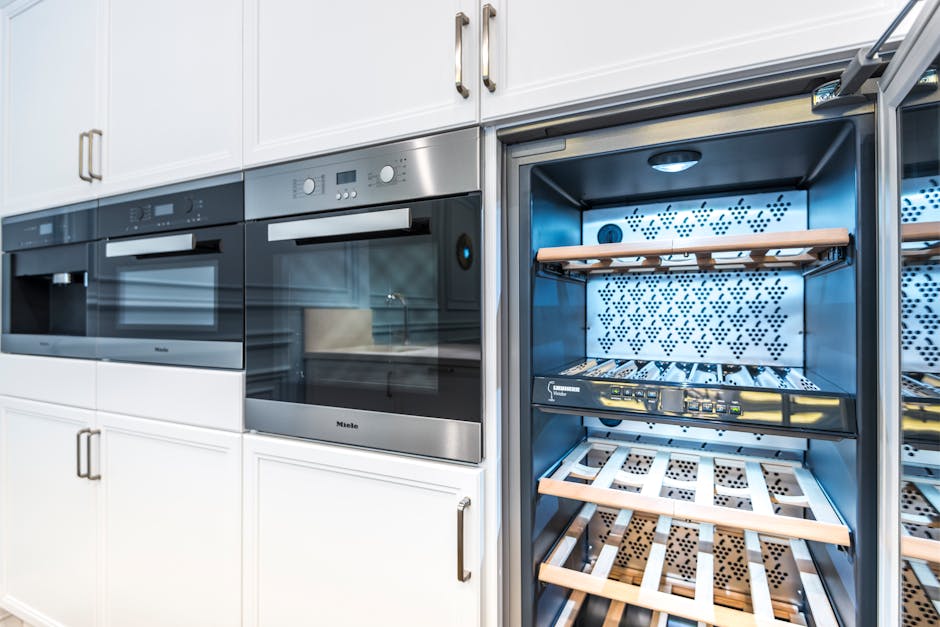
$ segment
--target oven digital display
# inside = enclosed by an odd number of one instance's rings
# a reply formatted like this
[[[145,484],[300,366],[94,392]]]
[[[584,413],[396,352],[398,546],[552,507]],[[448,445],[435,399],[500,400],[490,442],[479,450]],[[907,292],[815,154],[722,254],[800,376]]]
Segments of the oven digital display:
[[[39,236],[45,236],[53,234],[53,223],[43,223],[39,225]]]
[[[336,184],[341,185],[355,183],[357,179],[357,174],[355,170],[350,171],[340,172],[336,173]]]
[[[158,217],[163,216],[168,216],[173,214],[173,208],[174,208],[172,203],[156,205],[153,207],[154,215]]]

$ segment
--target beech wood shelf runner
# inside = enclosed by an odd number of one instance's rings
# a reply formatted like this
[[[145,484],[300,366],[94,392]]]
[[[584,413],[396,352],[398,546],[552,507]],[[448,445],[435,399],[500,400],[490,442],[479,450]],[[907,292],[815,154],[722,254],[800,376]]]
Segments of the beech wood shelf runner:
[[[901,520],[902,525],[901,552],[903,557],[928,562],[940,563],[940,480],[915,477],[904,477],[901,492],[902,503]]]
[[[797,462],[736,455],[717,454],[645,445],[618,444],[600,439],[588,439],[575,448],[562,462],[555,472],[539,481],[539,493],[617,509],[635,511],[790,538],[816,541],[845,546],[851,543],[849,529],[836,512],[813,475]],[[651,459],[644,474],[627,471],[622,467],[630,456]],[[675,465],[695,465],[694,478],[683,479],[667,476]],[[743,477],[733,485],[716,480],[716,469],[725,477],[731,471]],[[601,467],[592,467],[586,462],[591,453],[609,455]],[[785,482],[794,488],[778,490],[767,482],[770,475],[777,477],[775,483]],[[726,503],[737,502],[740,508],[714,503],[716,496]]]
[[[560,263],[566,271],[593,273],[667,270],[684,268],[717,269],[724,267],[797,267],[820,261],[820,256],[833,248],[848,246],[851,237],[845,228],[831,228],[799,231],[675,239],[542,248],[537,253],[537,261],[541,263]],[[714,257],[715,253],[726,253],[737,252],[741,255]],[[663,258],[674,255],[691,256],[679,260]],[[642,258],[636,262],[630,258]]]

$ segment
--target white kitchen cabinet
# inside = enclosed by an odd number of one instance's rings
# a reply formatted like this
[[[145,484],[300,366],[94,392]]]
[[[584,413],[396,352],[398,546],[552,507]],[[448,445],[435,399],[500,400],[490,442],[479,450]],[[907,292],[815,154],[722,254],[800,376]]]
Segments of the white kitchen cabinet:
[[[0,213],[5,215],[39,207],[66,204],[92,198],[95,193],[92,183],[79,177],[87,175],[87,162],[80,158],[79,135],[95,127],[99,105],[100,83],[98,68],[99,41],[98,32],[100,0],[18,0],[3,9],[0,57],[2,68],[3,115],[0,130],[2,142],[2,175]]]
[[[140,2],[136,0],[106,0],[109,10],[102,41],[107,45],[106,97],[101,100],[106,109],[101,122],[103,134],[103,177],[100,194],[107,195],[241,168],[242,88],[242,3],[231,0],[163,0],[159,2]]]
[[[80,454],[83,474],[88,470],[85,444],[87,433],[82,436],[82,447],[76,447],[79,432],[94,427],[95,412],[57,405],[0,397],[0,605],[31,624],[76,627],[93,627],[97,620],[96,598],[97,586],[97,482],[77,476]]]
[[[632,91],[703,78],[742,69],[748,69],[871,44],[888,25],[905,2],[901,0],[795,0],[771,3],[748,0],[716,0],[709,2],[627,2],[608,0],[576,4],[561,0],[489,0],[496,13],[490,22],[490,69],[495,92],[484,91],[481,106],[484,121],[626,94]],[[896,32],[899,37],[906,27]]]
[[[245,162],[256,164],[324,152],[476,123],[479,99],[478,61],[479,13],[477,3],[466,0],[419,0],[406,4],[391,2],[297,2],[293,0],[245,0]],[[458,31],[462,38],[462,73],[469,94],[466,99],[456,90],[457,45]],[[463,13],[469,22],[457,30],[458,13]]]
[[[241,434],[102,413],[97,414],[101,431],[101,519],[103,590],[102,625],[106,627],[188,625],[227,627],[240,624],[241,608]]]
[[[312,624],[372,627],[479,627],[481,613],[482,471],[476,468],[333,446],[252,435],[245,435],[245,561],[243,626],[254,627]],[[457,511],[463,498],[470,499],[465,511],[463,547],[458,544]],[[467,581],[458,581],[458,551],[464,551],[464,569],[470,573]]]

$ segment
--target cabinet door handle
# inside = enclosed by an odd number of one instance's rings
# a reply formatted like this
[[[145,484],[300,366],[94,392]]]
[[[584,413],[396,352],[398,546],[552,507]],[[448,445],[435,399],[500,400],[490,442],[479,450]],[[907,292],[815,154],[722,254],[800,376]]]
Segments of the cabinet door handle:
[[[457,12],[455,19],[455,84],[457,92],[465,99],[469,97],[470,93],[468,89],[463,83],[462,58],[462,37],[463,27],[469,24],[469,18],[462,12]]]
[[[93,181],[92,177],[84,175],[85,153],[85,140],[88,139],[90,140],[89,133],[83,131],[79,136],[78,163],[78,176],[83,180],[89,182]]]
[[[490,71],[490,20],[496,16],[496,11],[491,4],[488,3],[483,6],[482,21],[482,42],[481,53],[482,75],[482,82],[490,92],[494,92],[496,88],[495,81],[491,80]]]
[[[88,133],[89,142],[88,159],[88,173],[91,178],[101,181],[102,177],[101,173],[95,174],[93,167],[94,141],[93,136],[96,135],[99,137],[99,144],[103,137],[103,132],[98,129],[91,129]]]
[[[82,448],[81,443],[82,435],[91,433],[91,429],[85,428],[78,431],[76,435],[76,475],[80,478],[88,478],[88,472],[82,472]]]
[[[459,582],[465,582],[469,580],[471,576],[471,572],[464,570],[464,516],[465,510],[470,506],[471,501],[468,497],[464,497],[458,504],[457,509],[457,578]]]
[[[91,474],[92,458],[92,437],[96,435],[100,435],[102,431],[95,429],[97,430],[89,430],[86,442],[86,452],[88,467],[88,473],[86,474],[86,478],[92,481],[96,481],[101,479],[101,474]]]

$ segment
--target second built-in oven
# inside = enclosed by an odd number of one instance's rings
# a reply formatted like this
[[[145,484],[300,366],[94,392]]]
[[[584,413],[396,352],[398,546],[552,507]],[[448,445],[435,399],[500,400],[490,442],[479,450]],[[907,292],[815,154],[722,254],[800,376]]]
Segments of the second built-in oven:
[[[246,429],[440,458],[474,462],[481,460],[481,197],[479,191],[479,133],[471,130],[257,170],[246,174],[246,368],[247,372]]]
[[[102,238],[96,251],[99,286],[97,321],[99,358],[117,361],[231,369],[243,368],[244,299],[244,265],[243,186],[241,173],[102,200],[97,214]]]

